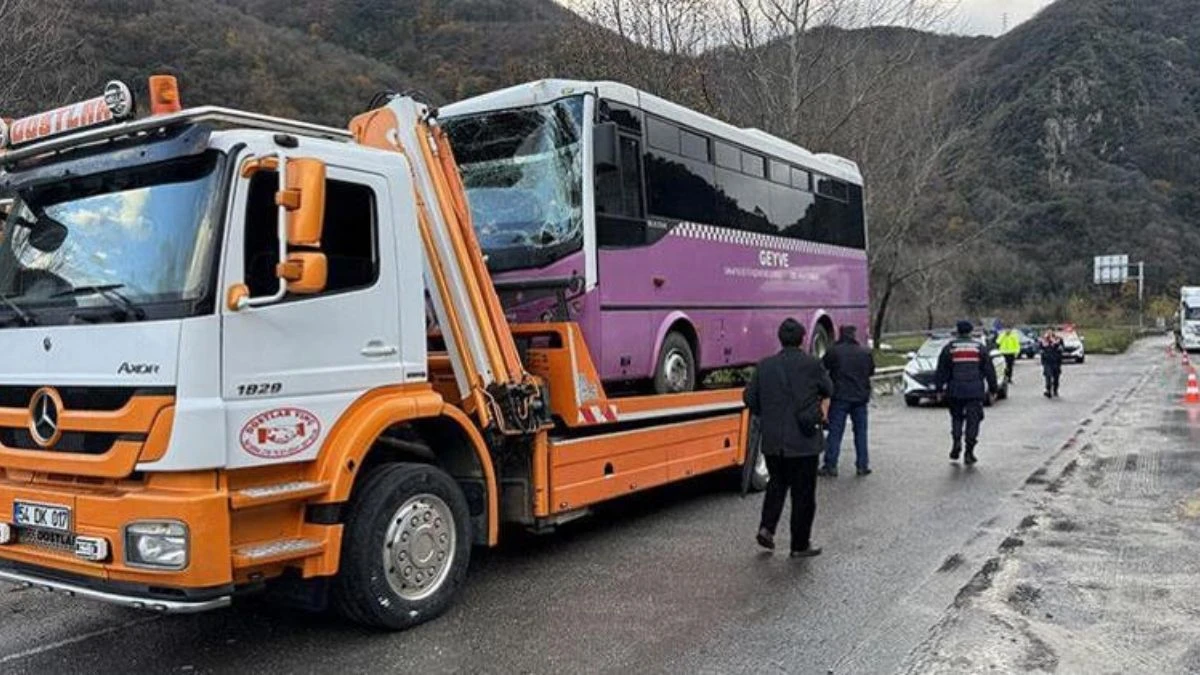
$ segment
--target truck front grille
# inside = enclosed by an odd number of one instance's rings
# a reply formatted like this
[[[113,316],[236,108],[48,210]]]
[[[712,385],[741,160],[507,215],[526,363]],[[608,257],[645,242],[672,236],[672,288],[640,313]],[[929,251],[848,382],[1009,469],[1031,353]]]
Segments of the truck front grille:
[[[0,386],[0,446],[7,450],[52,452],[66,454],[105,455],[123,443],[144,443],[156,414],[174,401],[174,388],[103,387],[69,386],[57,387],[13,386]],[[55,419],[58,431],[49,448],[39,444],[32,433],[34,400],[41,389],[47,389],[61,401],[61,406],[55,401]]]
[[[75,410],[98,411],[116,411],[128,404],[136,396],[174,396],[174,389],[168,388],[107,387],[102,386],[68,387],[56,388],[65,408]],[[43,387],[33,386],[0,386],[0,408],[28,408],[34,394]]]
[[[53,451],[93,455],[101,455],[111,450],[116,441],[124,437],[129,440],[144,441],[144,435],[95,432],[64,432],[54,447]],[[36,443],[28,430],[16,428],[0,428],[0,444],[8,448],[24,450],[45,450]]]

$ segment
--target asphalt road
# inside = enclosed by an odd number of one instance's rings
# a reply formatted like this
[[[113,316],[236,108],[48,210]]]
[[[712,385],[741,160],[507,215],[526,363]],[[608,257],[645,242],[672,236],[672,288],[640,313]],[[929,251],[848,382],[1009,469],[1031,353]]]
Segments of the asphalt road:
[[[1005,671],[1085,673],[1200,673],[1200,565],[1200,405],[1182,402],[1186,373],[1176,360],[1160,360],[1127,395],[1122,394],[1106,423],[1086,429],[1077,451],[1057,475],[1030,476],[1023,491],[1031,507],[1018,528],[959,595],[953,606],[909,659],[905,673],[952,673]]]
[[[403,634],[381,634],[253,603],[194,617],[159,617],[0,585],[0,671],[5,672],[395,672],[784,672],[791,673],[896,672],[955,608],[955,600],[1022,525],[1033,501],[1029,480],[1058,475],[1080,450],[1087,435],[1104,426],[1128,394],[1163,357],[1158,343],[1141,343],[1126,357],[1089,357],[1087,365],[1066,367],[1060,401],[1041,398],[1036,365],[1020,363],[1010,399],[987,411],[978,465],[970,470],[948,462],[948,414],[941,408],[906,409],[899,398],[882,399],[872,412],[873,476],[853,477],[851,450],[843,453],[842,478],[821,481],[815,538],[826,554],[806,562],[761,554],[752,543],[761,499],[740,497],[707,478],[626,500],[551,536],[519,536],[497,551],[477,553],[467,589],[454,609],[437,621]]]

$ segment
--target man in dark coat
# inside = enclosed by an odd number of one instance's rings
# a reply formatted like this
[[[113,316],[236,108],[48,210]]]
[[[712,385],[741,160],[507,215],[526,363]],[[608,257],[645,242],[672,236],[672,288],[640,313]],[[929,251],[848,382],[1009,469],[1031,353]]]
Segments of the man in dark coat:
[[[1045,398],[1058,397],[1063,361],[1063,341],[1058,334],[1051,330],[1046,332],[1042,339],[1040,347],[1041,361],[1045,383],[1045,390],[1044,394]]]
[[[838,342],[824,355],[823,363],[835,386],[830,409],[824,466],[821,471],[822,475],[833,477],[838,475],[838,462],[847,416],[851,418],[854,435],[857,475],[862,476],[870,474],[868,450],[868,409],[872,391],[871,379],[875,371],[875,363],[870,350],[864,348],[857,342],[857,329],[853,326],[842,326]]]
[[[744,400],[751,413],[760,417],[761,450],[767,462],[769,477],[757,540],[765,549],[775,549],[774,535],[789,489],[792,497],[791,524],[791,557],[811,557],[819,554],[821,549],[811,546],[811,531],[816,509],[815,491],[819,457],[824,447],[821,425],[828,413],[829,399],[833,392],[832,382],[819,360],[801,351],[806,332],[804,326],[793,319],[786,319],[778,331],[782,351],[761,361],[744,392]]]
[[[939,394],[944,394],[949,404],[952,421],[951,427],[953,442],[950,458],[956,462],[962,454],[965,423],[966,452],[963,462],[968,465],[976,464],[977,459],[975,453],[981,423],[984,417],[983,404],[986,397],[998,390],[996,373],[987,348],[979,341],[972,337],[973,328],[969,321],[959,321],[957,327],[958,336],[944,347],[939,358],[935,384]]]

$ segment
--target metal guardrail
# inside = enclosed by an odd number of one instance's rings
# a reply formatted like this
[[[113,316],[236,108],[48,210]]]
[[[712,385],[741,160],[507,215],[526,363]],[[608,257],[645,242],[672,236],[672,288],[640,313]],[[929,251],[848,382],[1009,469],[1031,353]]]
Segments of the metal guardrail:
[[[877,369],[875,374],[871,379],[872,389],[874,394],[883,396],[892,395],[902,388],[902,376],[905,366],[892,366]]]

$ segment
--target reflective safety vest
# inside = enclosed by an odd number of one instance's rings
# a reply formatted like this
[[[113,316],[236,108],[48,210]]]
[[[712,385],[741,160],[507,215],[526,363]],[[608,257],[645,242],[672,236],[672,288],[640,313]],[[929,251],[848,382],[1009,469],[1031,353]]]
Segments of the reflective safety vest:
[[[1015,331],[1010,330],[1004,332],[1000,337],[998,341],[998,348],[1001,353],[1007,355],[1016,355],[1020,353],[1021,349],[1021,344],[1020,339]]]

